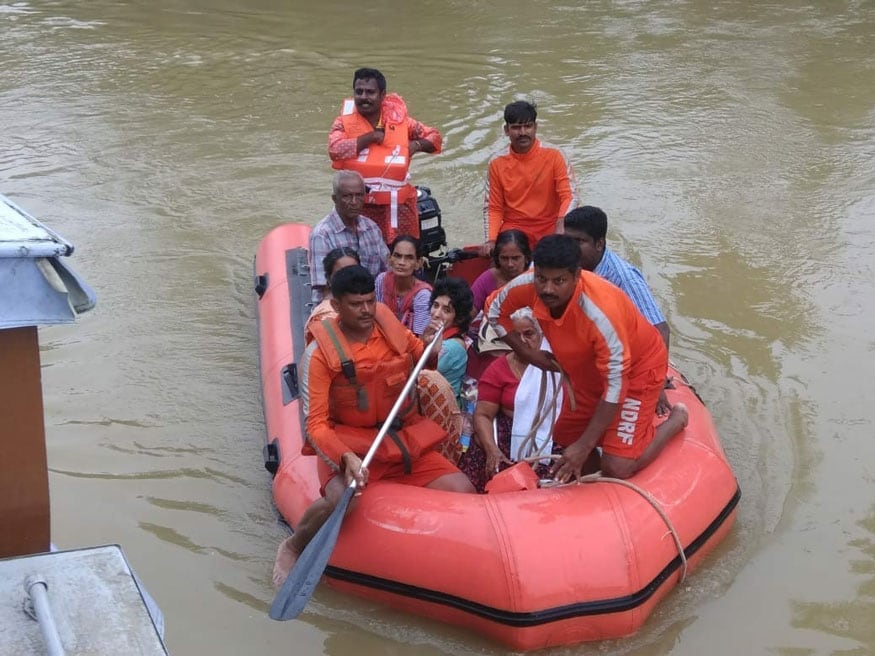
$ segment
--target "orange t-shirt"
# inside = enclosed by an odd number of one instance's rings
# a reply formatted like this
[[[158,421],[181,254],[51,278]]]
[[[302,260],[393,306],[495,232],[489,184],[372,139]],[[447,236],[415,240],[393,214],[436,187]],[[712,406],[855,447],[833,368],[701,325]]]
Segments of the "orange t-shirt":
[[[589,419],[600,399],[617,404],[622,403],[631,382],[659,367],[667,368],[667,352],[660,334],[640,313],[622,290],[593,273],[582,271],[570,300],[561,318],[552,318],[548,309],[537,296],[534,285],[534,272],[530,271],[519,276],[504,286],[489,306],[487,316],[502,336],[514,329],[509,316],[517,309],[528,306],[533,310],[557,360],[569,377],[577,405],[574,416]],[[571,412],[566,400],[562,413]]]
[[[532,246],[544,236],[555,233],[556,221],[577,205],[576,183],[572,167],[560,150],[545,145],[536,139],[529,153],[519,154],[510,149],[507,153],[494,157],[489,164],[484,212],[487,240],[495,240],[501,230],[518,229],[526,233]]]

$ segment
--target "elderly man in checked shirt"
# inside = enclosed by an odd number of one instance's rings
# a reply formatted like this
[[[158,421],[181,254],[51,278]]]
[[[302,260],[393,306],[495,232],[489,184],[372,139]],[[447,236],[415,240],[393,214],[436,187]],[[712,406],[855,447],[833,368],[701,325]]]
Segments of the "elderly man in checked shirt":
[[[323,300],[327,283],[322,263],[326,254],[335,248],[350,247],[356,250],[363,266],[374,276],[387,270],[388,250],[382,232],[375,222],[361,214],[366,193],[365,184],[360,174],[353,171],[343,170],[335,174],[333,181],[333,193],[334,209],[313,228],[309,241],[309,261],[312,289],[312,301],[317,304]]]

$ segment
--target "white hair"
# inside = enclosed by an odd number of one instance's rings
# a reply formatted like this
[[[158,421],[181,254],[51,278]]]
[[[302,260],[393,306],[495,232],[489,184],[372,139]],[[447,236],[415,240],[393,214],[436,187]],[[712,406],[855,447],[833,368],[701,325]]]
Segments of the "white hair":
[[[538,321],[534,316],[532,308],[528,306],[517,309],[510,315],[510,319],[513,321],[527,320],[531,322],[534,327],[539,334],[543,334]]]
[[[336,195],[339,191],[339,186],[342,181],[346,179],[354,179],[360,182],[364,188],[365,184],[363,177],[356,171],[350,170],[339,170],[333,177],[332,184],[333,194]]]

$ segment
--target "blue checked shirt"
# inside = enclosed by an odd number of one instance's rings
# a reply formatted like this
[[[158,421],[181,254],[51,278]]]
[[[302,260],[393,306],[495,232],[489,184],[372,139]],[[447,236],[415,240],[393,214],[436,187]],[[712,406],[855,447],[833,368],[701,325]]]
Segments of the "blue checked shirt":
[[[323,299],[322,287],[327,285],[323,264],[324,257],[333,249],[341,247],[351,247],[358,252],[362,266],[370,271],[375,276],[379,273],[387,270],[388,250],[381,231],[377,224],[367,217],[361,216],[357,217],[356,233],[346,227],[336,210],[332,211],[316,225],[311,232],[309,242],[309,261],[311,281],[313,288],[312,300],[315,304]]]
[[[666,322],[640,270],[606,247],[602,258],[594,272],[623,290],[629,296],[643,316],[653,325]]]

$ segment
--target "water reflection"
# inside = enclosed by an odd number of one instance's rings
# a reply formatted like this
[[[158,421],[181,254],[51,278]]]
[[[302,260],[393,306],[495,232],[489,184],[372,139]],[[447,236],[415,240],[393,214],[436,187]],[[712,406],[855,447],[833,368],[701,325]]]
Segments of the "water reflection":
[[[852,600],[831,602],[792,601],[793,625],[798,628],[814,630],[847,640],[840,648],[842,653],[853,654],[868,654],[875,643],[875,555],[875,504],[870,509],[869,514],[857,524],[867,534],[849,541],[848,546],[860,552],[860,558],[851,561],[851,570],[859,581],[856,597]]]

